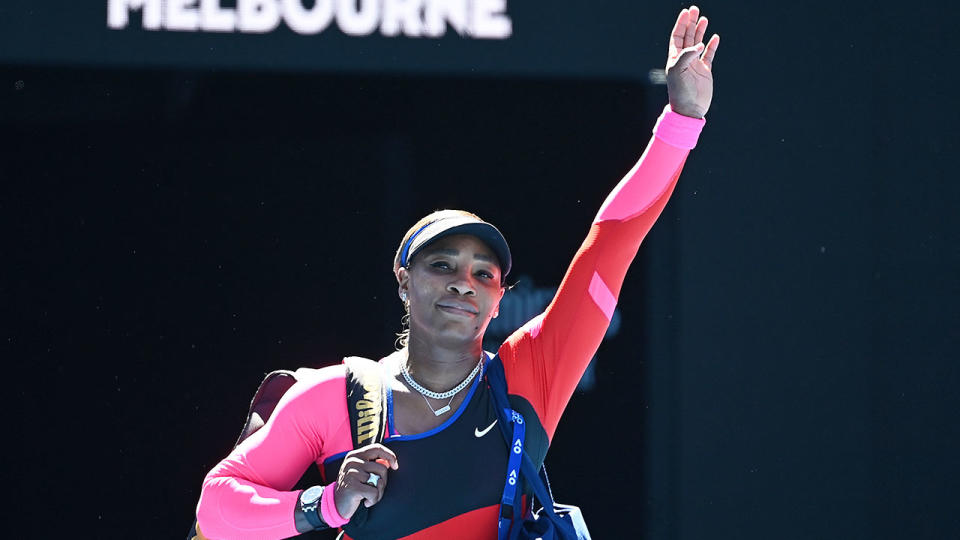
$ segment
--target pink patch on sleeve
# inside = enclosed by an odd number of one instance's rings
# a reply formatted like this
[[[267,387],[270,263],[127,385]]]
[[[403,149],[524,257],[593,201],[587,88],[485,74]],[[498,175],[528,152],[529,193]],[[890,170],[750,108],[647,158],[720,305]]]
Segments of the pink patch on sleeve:
[[[616,298],[602,279],[597,272],[594,272],[588,290],[589,294],[596,304],[604,314],[608,321],[612,319],[617,302]]]
[[[544,315],[542,313],[532,319],[525,325],[529,333],[532,338],[536,338],[541,332]]]

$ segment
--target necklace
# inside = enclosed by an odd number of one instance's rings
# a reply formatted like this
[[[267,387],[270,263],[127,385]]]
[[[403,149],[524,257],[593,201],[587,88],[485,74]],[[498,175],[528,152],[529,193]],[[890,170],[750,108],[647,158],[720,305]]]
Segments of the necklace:
[[[451,409],[451,405],[453,398],[452,396],[447,404],[439,409],[434,409],[425,396],[421,395],[428,407],[433,412],[435,416],[439,416],[447,412]]]
[[[416,382],[409,373],[405,362],[400,364],[401,372],[406,382],[421,395],[435,416],[439,416],[447,412],[451,409],[451,404],[454,396],[458,393],[470,383],[480,370],[483,364],[483,357],[466,378],[454,388],[448,391],[440,393],[429,390],[425,388]],[[427,400],[427,397],[438,400],[450,398],[448,403],[439,409],[434,409]]]

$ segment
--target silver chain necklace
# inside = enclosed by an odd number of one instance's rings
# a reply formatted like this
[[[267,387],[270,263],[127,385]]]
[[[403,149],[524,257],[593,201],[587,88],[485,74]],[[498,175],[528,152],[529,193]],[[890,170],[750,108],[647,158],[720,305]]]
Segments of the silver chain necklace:
[[[407,384],[421,394],[430,409],[434,412],[435,416],[440,416],[450,410],[453,397],[469,384],[474,378],[480,370],[483,364],[483,356],[480,361],[466,378],[454,388],[448,391],[440,393],[429,390],[420,385],[413,379],[409,373],[405,362],[401,363],[401,372]],[[434,399],[440,400],[449,398],[448,404],[438,409],[434,409],[427,400],[427,397]]]

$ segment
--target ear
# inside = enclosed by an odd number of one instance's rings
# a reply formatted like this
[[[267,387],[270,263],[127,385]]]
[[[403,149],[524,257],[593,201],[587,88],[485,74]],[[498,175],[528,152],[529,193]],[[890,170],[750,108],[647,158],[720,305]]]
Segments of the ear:
[[[499,314],[499,308],[500,302],[501,302],[506,290],[506,288],[502,287],[500,288],[499,297],[497,303],[497,304],[494,309],[492,316],[492,318],[497,318]]]
[[[403,297],[405,294],[409,299],[409,285],[410,275],[408,270],[403,267],[399,267],[396,272],[396,276],[398,283],[398,296]]]

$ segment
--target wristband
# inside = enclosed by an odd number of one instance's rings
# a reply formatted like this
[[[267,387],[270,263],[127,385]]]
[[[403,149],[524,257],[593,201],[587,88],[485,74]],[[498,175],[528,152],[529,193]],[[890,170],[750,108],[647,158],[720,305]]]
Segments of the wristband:
[[[674,112],[668,104],[658,119],[653,131],[657,138],[675,147],[683,149],[693,149],[696,145],[700,133],[706,123],[705,119],[690,118]]]
[[[318,509],[320,516],[327,525],[334,528],[339,527],[349,522],[349,520],[342,517],[336,508],[335,495],[336,482],[332,482],[324,488],[323,494],[321,498],[320,505]]]

